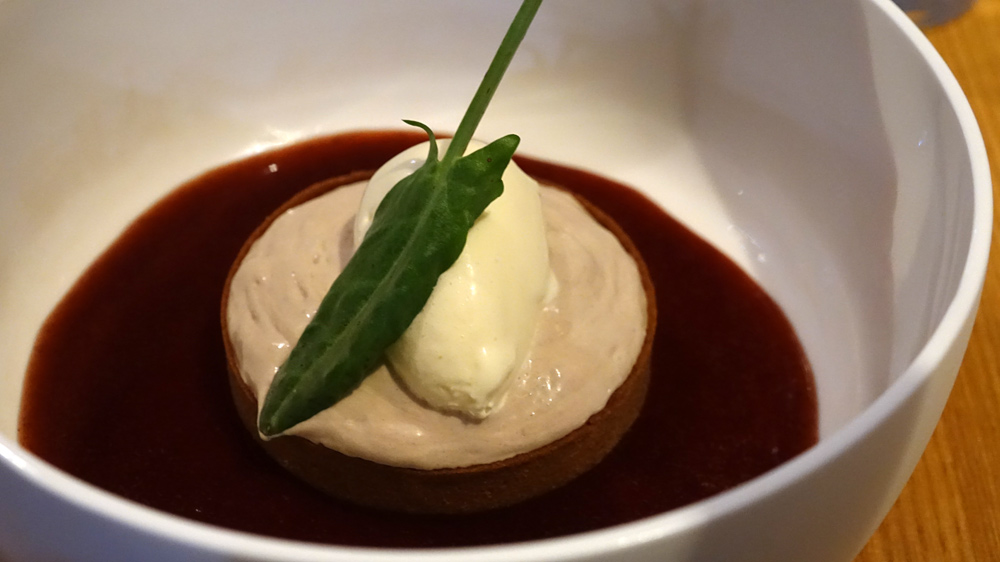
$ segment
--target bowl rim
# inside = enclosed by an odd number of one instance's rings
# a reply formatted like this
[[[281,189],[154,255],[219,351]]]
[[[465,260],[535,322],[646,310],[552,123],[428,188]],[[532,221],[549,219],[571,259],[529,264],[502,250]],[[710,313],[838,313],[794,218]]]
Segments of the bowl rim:
[[[582,556],[606,556],[698,527],[701,523],[727,516],[804,479],[864,439],[919,389],[960,339],[966,323],[975,315],[986,273],[992,232],[992,185],[986,148],[971,106],[949,68],[922,31],[890,0],[865,0],[883,13],[906,36],[938,82],[958,121],[969,156],[973,199],[971,232],[966,259],[955,294],[924,346],[896,380],[860,414],[816,446],[764,474],[724,492],[686,506],[640,520],[568,536],[510,544],[472,547],[417,549],[334,546],[267,537],[206,524],[156,510],[100,489],[52,466],[21,447],[17,442],[0,433],[0,462],[44,492],[56,496],[78,508],[153,538],[208,554],[291,561],[331,559],[347,559],[394,562],[405,559],[419,561],[500,560],[570,560]]]

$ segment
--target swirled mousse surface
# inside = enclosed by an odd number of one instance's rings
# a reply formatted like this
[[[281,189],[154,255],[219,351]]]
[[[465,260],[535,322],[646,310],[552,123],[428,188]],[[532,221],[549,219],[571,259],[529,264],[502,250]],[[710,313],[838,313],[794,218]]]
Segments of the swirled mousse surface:
[[[384,464],[425,469],[466,466],[501,460],[539,447],[570,433],[605,405],[609,395],[628,377],[646,332],[646,302],[637,267],[612,233],[601,227],[571,195],[553,188],[544,188],[541,193],[551,267],[560,287],[558,295],[542,311],[529,355],[516,372],[504,406],[484,420],[474,420],[430,409],[411,396],[384,365],[347,398],[287,431],[340,452]],[[253,244],[233,278],[227,311],[230,334],[243,379],[260,400],[331,283],[353,252],[353,222],[366,184],[362,182],[337,189],[286,212]]]

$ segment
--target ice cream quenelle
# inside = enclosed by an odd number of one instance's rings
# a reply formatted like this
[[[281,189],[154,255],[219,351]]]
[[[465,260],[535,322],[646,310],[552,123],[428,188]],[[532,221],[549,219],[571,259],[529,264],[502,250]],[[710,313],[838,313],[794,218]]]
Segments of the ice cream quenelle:
[[[504,193],[488,206],[469,232],[464,249],[454,264],[441,275],[427,303],[398,341],[387,349],[386,357],[393,371],[413,394],[432,408],[480,419],[501,407],[515,370],[524,361],[530,347],[541,310],[556,294],[558,285],[550,268],[538,183],[511,162],[503,173]],[[354,245],[359,246],[384,196],[400,180],[420,167],[428,153],[428,143],[422,143],[397,155],[376,171],[367,185],[354,225]],[[486,145],[473,140],[465,152],[470,153]],[[442,151],[448,147],[448,139],[439,142]]]

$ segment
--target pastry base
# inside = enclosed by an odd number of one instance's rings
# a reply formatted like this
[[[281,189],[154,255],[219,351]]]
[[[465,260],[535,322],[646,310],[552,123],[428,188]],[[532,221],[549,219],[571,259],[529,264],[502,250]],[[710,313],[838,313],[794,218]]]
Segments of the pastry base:
[[[252,437],[285,469],[314,487],[334,497],[365,506],[403,512],[448,514],[478,512],[519,503],[562,486],[599,463],[619,441],[638,416],[644,402],[649,382],[651,348],[656,324],[656,299],[649,273],[637,249],[620,227],[599,209],[581,198],[577,198],[597,221],[615,235],[638,266],[647,300],[647,333],[638,357],[629,375],[611,395],[604,408],[591,416],[585,424],[554,442],[501,461],[463,467],[429,470],[391,466],[346,455],[300,437],[287,435],[262,440],[257,429],[258,400],[243,380],[229,337],[226,312],[231,279],[253,242],[262,235],[274,220],[288,209],[342,186],[369,179],[373,172],[356,172],[314,184],[298,194],[269,216],[247,241],[235,261],[225,285],[221,311],[222,329],[226,350],[232,396],[241,420]]]

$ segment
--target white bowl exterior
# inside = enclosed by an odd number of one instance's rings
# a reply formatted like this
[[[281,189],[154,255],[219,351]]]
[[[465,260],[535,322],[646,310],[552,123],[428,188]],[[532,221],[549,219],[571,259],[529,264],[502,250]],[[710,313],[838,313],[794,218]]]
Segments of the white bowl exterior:
[[[0,67],[18,78],[0,85],[0,146],[5,171],[0,188],[0,493],[0,560],[307,560],[453,559],[601,560],[611,556],[632,560],[849,560],[875,528],[907,479],[940,415],[966,346],[985,269],[992,209],[985,152],[970,110],[947,70],[922,35],[886,0],[816,3],[711,1],[632,4],[627,12],[607,4],[547,3],[480,132],[484,138],[517,130],[526,152],[597,170],[641,188],[755,275],[789,313],[817,370],[824,430],[821,445],[761,478],[698,504],[637,523],[575,537],[500,548],[406,553],[290,544],[207,527],[131,504],[54,470],[13,441],[21,379],[34,331],[74,278],[132,217],[186,177],[242,154],[326,131],[395,126],[402,115],[438,125],[455,123],[512,7],[432,6],[463,22],[459,29],[429,16],[392,21],[361,13],[312,18],[313,6],[275,4],[90,3],[85,8],[9,2],[0,5]],[[358,59],[373,60],[384,76],[341,57],[328,61],[315,53],[337,52],[329,36],[351,35],[375,22],[388,37],[403,37],[412,23],[431,29],[409,41],[362,42]],[[418,65],[420,50],[439,53],[440,64]],[[844,199],[828,197],[845,180],[853,186]],[[875,250],[872,260],[857,248],[868,241]],[[470,46],[457,53],[448,51],[453,40]],[[663,187],[665,176],[685,188]],[[367,83],[337,83],[361,75]]]

